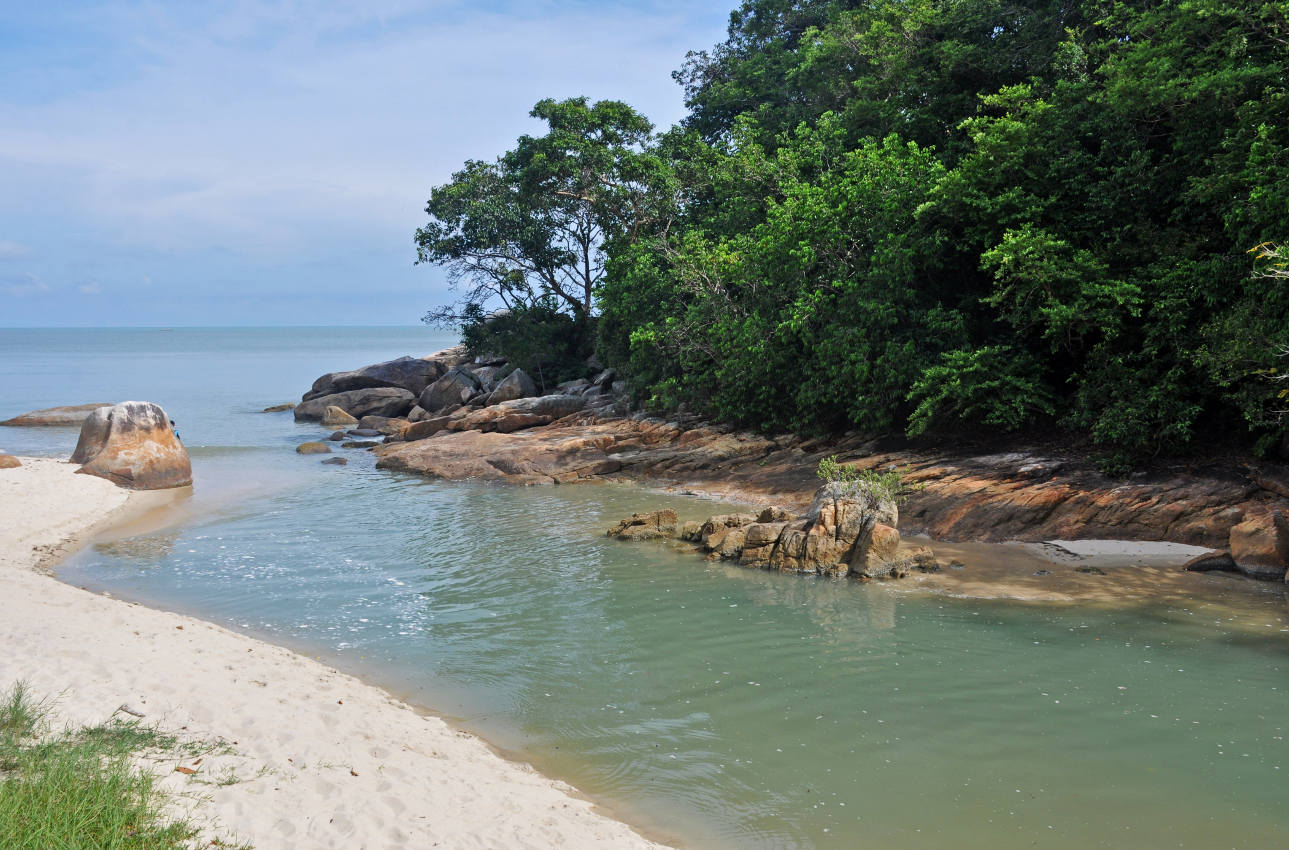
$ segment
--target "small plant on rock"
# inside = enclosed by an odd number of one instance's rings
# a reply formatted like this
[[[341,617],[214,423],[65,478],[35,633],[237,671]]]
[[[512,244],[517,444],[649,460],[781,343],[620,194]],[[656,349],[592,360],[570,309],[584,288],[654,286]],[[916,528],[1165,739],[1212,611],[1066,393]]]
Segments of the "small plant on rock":
[[[903,504],[911,494],[922,489],[922,484],[907,482],[904,477],[905,470],[890,468],[884,471],[873,469],[863,469],[839,463],[836,455],[830,455],[820,460],[817,469],[817,476],[827,483],[842,483],[849,495],[857,496],[864,494],[879,502],[889,500],[898,505]]]

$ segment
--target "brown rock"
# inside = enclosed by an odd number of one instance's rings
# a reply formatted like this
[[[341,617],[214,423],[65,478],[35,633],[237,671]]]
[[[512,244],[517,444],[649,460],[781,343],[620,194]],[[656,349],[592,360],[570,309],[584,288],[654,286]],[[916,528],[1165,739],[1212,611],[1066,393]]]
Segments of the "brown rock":
[[[796,518],[796,514],[780,506],[769,506],[762,509],[757,518],[757,522],[762,523],[773,523],[790,521]]]
[[[373,430],[384,436],[391,436],[400,434],[410,424],[408,420],[403,418],[369,415],[363,417],[358,424],[361,429],[368,430]]]
[[[22,465],[17,457],[7,454],[0,454],[0,469],[20,468]]]
[[[298,445],[296,451],[300,454],[317,454],[330,453],[331,449],[325,442],[306,442]]]
[[[82,464],[78,472],[98,476],[132,489],[164,489],[190,485],[192,481],[191,463],[187,451],[175,435],[168,416],[162,408],[153,403],[130,401],[93,411],[84,422],[72,462]]]
[[[320,423],[324,426],[331,427],[350,427],[358,424],[359,420],[349,414],[341,408],[333,405],[326,408]]]
[[[296,407],[296,403],[284,403],[264,408],[262,412],[267,413],[280,412],[292,410]]]
[[[1265,580],[1283,580],[1286,576],[1286,570],[1289,565],[1289,525],[1283,511],[1268,511],[1249,518],[1230,530],[1230,553],[1239,571],[1249,577]]]
[[[630,517],[621,521],[605,533],[609,536],[625,540],[637,540],[665,538],[675,536],[678,518],[676,512],[670,508],[657,511],[634,514]]]
[[[1223,551],[1212,551],[1197,556],[1187,561],[1181,568],[1185,571],[1205,572],[1210,571],[1238,572],[1237,565],[1229,552]]]
[[[607,474],[620,468],[620,462],[609,459],[604,450],[612,445],[612,439],[578,433],[576,429],[561,430],[553,434],[537,434],[526,431],[509,434],[468,431],[439,433],[432,439],[387,444],[377,449],[377,468],[414,472],[452,480],[472,479],[509,481],[524,484],[563,482]]]
[[[350,449],[357,449],[372,448],[381,445],[381,443],[377,441],[350,441],[342,443],[341,448]]]
[[[408,442],[425,439],[445,430],[450,419],[447,415],[412,422],[400,433],[401,440]]]
[[[679,539],[691,542],[698,542],[701,537],[701,532],[702,524],[696,521],[687,521],[680,527]]]
[[[22,427],[45,427],[78,426],[95,410],[112,406],[111,402],[71,406],[57,407],[32,411],[0,422],[1,426]]]

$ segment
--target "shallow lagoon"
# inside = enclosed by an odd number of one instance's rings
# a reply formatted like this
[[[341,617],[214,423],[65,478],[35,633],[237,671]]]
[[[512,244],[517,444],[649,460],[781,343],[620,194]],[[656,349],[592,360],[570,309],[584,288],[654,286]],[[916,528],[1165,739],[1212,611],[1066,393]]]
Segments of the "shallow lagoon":
[[[75,357],[77,341],[51,332],[0,332],[5,410],[154,394],[187,429],[199,485],[178,526],[148,528],[86,550],[60,571],[66,580],[189,612],[308,651],[450,717],[578,787],[657,835],[701,847],[1278,847],[1289,830],[1289,621],[1282,589],[1235,584],[1215,602],[1081,606],[960,599],[921,592],[913,585],[807,579],[712,564],[666,543],[624,544],[604,538],[603,528],[634,510],[673,503],[686,519],[717,511],[715,503],[614,485],[526,488],[427,481],[375,471],[370,453],[349,450],[347,468],[325,467],[291,448],[321,430],[254,410],[298,395],[319,372],[434,349],[425,331],[324,332],[284,331],[173,331],[167,343],[185,372],[137,370],[126,388],[104,383],[145,352],[149,332],[99,332],[93,360]],[[0,429],[0,446],[13,451],[69,451],[75,434]],[[57,376],[47,361],[80,371],[65,395],[23,384]]]

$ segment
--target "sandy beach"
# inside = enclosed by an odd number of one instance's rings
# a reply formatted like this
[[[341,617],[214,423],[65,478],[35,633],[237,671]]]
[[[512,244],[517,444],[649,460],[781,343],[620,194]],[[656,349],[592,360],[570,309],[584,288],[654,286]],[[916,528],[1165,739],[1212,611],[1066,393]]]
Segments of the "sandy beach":
[[[55,460],[23,458],[23,467],[0,471],[0,637],[0,690],[23,680],[35,695],[56,698],[55,720],[73,724],[101,722],[113,715],[137,717],[190,741],[228,746],[189,760],[167,759],[151,764],[180,811],[205,827],[203,842],[219,838],[264,848],[505,847],[659,847],[599,811],[567,785],[497,755],[481,740],[392,698],[385,692],[303,656],[199,620],[98,595],[61,583],[41,570],[94,530],[128,520],[174,494],[133,494],[101,479],[75,474],[73,466]]]

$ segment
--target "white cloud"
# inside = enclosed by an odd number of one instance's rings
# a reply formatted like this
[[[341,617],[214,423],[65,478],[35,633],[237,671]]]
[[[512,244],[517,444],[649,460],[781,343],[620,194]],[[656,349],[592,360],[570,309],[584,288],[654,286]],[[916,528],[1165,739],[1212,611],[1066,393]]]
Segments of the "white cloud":
[[[38,276],[28,273],[22,273],[0,278],[0,290],[9,296],[18,298],[44,294],[51,292],[51,288]]]
[[[77,291],[82,294],[89,295],[96,295],[101,294],[102,290],[98,282],[94,281],[89,281],[78,286]]]
[[[6,240],[0,240],[0,261],[6,261],[26,258],[31,255],[31,250],[28,246],[18,242]]]

